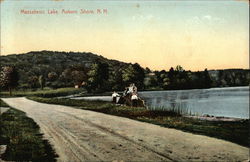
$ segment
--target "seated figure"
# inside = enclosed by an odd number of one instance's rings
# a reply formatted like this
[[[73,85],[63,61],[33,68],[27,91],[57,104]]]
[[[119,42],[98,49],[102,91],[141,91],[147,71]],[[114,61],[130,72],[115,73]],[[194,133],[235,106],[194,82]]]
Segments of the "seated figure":
[[[112,95],[112,101],[113,103],[117,103],[117,97],[119,97],[119,94],[114,91]]]
[[[138,97],[136,93],[133,93],[131,97],[132,105],[133,107],[137,107]]]

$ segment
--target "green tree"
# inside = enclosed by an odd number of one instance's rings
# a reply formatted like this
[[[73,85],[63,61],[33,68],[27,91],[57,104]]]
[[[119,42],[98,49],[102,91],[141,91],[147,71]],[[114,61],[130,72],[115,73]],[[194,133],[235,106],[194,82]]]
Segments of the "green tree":
[[[136,64],[133,64],[133,67],[136,73],[135,79],[134,83],[137,85],[138,89],[142,89],[140,90],[144,89],[144,85],[143,83],[145,76],[145,71],[138,63],[134,63]]]
[[[30,88],[37,88],[38,86],[38,77],[36,76],[30,76],[28,79],[28,81]]]
[[[158,88],[158,86],[157,77],[154,75],[147,74],[145,78],[144,79],[144,85],[146,89]]]
[[[191,83],[190,85],[191,79],[191,75],[190,77],[189,72],[185,71],[180,65],[177,65],[175,69],[172,66],[170,69],[168,73],[168,79],[166,83],[165,84],[168,90],[169,89],[187,89],[191,88]]]
[[[74,76],[72,78],[74,82],[75,85],[80,85],[84,82],[87,81],[87,76],[85,72],[83,71],[74,70],[73,72],[72,70],[71,76]]]
[[[203,73],[204,83],[203,81],[204,85],[203,88],[210,88],[212,84],[212,80],[209,74],[207,69],[205,69]]]
[[[6,88],[9,90],[9,94],[11,97],[12,93],[12,89],[16,87],[17,87],[18,83],[19,77],[17,70],[16,71],[15,67],[9,66],[5,66],[4,68],[3,66],[0,74],[0,85],[2,88]]]
[[[105,63],[98,62],[93,64],[92,64],[91,68],[88,73],[88,76],[87,87],[86,87],[89,92],[96,91],[103,91],[108,90],[109,87],[107,85],[109,77],[109,65]]]
[[[39,83],[41,89],[43,90],[45,83],[45,77],[44,79],[43,75],[40,75],[38,79]]]
[[[135,83],[136,85],[139,89],[143,89],[144,87],[144,81],[145,75],[144,70],[140,65],[136,63],[137,64],[130,64],[127,68],[123,69],[122,73],[122,77],[123,81],[125,84],[126,85],[130,84],[131,83]]]
[[[51,81],[55,81],[58,77],[57,73],[53,72],[49,72],[51,73],[48,73],[48,79]]]
[[[123,85],[122,74],[122,67],[116,67],[112,69],[111,68],[110,73],[109,82],[111,86],[112,90],[116,91],[121,90],[123,90],[125,85]]]
[[[72,76],[71,73],[72,75],[72,70],[68,68],[64,70],[61,75],[64,81],[65,80],[67,82],[68,82],[72,80]]]
[[[134,82],[136,78],[136,73],[132,65],[129,65],[129,66],[123,69],[122,74],[122,79],[125,85],[129,85],[129,84]]]
[[[156,86],[157,86],[162,88],[164,83],[163,79],[167,77],[167,72],[164,70],[160,70],[162,71],[154,71],[154,73],[156,77],[156,83],[157,81]]]

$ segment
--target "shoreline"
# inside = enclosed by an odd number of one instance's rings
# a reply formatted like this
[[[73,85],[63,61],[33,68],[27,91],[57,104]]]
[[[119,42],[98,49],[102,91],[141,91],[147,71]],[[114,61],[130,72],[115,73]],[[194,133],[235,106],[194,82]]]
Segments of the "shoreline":
[[[184,117],[196,119],[210,121],[225,121],[232,122],[236,121],[234,122],[238,121],[249,120],[249,117],[248,119],[246,118],[239,118],[231,117],[217,116],[209,115],[197,116],[193,116],[187,115],[189,116],[184,116]]]

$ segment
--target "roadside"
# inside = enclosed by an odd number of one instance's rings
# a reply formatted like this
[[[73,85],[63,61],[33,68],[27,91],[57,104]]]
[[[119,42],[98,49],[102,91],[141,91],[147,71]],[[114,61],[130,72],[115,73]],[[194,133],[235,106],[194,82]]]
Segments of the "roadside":
[[[4,102],[0,99],[0,115],[9,110],[9,106]]]
[[[0,99],[0,104],[1,108],[4,107],[5,112],[0,115],[0,160],[11,161],[56,161],[56,155],[47,140],[43,139],[43,134],[40,133],[39,126],[30,118],[28,118],[24,112],[11,108],[6,107],[9,106]]]
[[[3,99],[11,106],[26,112],[28,116],[33,118],[40,127],[45,136],[53,145],[59,156],[59,161],[111,161],[115,160],[132,161],[191,161],[243,161],[248,159],[248,148],[229,142],[205,136],[197,135],[192,134],[173,129],[165,128],[154,125],[120,117],[108,115],[91,111],[82,110],[60,105],[47,104],[35,102],[22,97],[22,98],[8,98]]]
[[[112,104],[110,102],[98,101],[91,101],[68,99],[49,98],[33,97],[27,97],[30,99],[35,101],[44,103],[71,106],[79,109],[88,110],[124,117],[136,120],[154,124],[169,128],[173,128],[197,134],[206,135],[208,136],[226,140],[232,142],[239,144],[243,146],[249,147],[249,143],[250,139],[249,134],[249,128],[250,120],[235,120],[231,121],[217,120],[201,120],[198,118],[193,118],[181,116],[180,112],[173,110],[168,111],[160,110],[150,110],[143,108],[138,107],[134,108]]]
[[[70,88],[60,88],[56,89],[52,89],[34,90],[17,91],[13,91],[12,93],[12,96],[9,96],[9,92],[3,91],[0,92],[0,95],[2,98],[7,97],[14,97],[31,96],[48,97],[52,97],[65,96],[77,94],[82,93],[83,91],[82,89]]]

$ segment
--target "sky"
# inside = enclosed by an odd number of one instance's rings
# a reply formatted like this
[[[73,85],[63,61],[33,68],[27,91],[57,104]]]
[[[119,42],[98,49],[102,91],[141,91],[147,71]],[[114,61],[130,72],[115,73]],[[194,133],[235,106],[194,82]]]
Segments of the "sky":
[[[1,55],[18,54],[34,51],[46,50],[59,51],[90,52],[100,55],[110,59],[114,59],[126,62],[137,63],[144,67],[148,67],[153,70],[167,70],[180,64],[185,69],[194,71],[208,69],[243,68],[249,68],[249,3],[243,0],[224,0],[216,1],[212,0],[196,1],[188,0],[168,1],[152,1],[148,0],[134,1],[108,0],[110,1],[76,1],[58,0],[54,1],[46,0],[1,0]],[[37,10],[44,11],[44,14],[25,14],[21,12],[22,10],[29,11]],[[92,10],[95,14],[81,14],[80,10]],[[76,14],[67,14],[62,12],[62,10],[78,11]],[[48,14],[48,10],[57,10],[59,14]],[[97,13],[98,9],[102,13]]]

